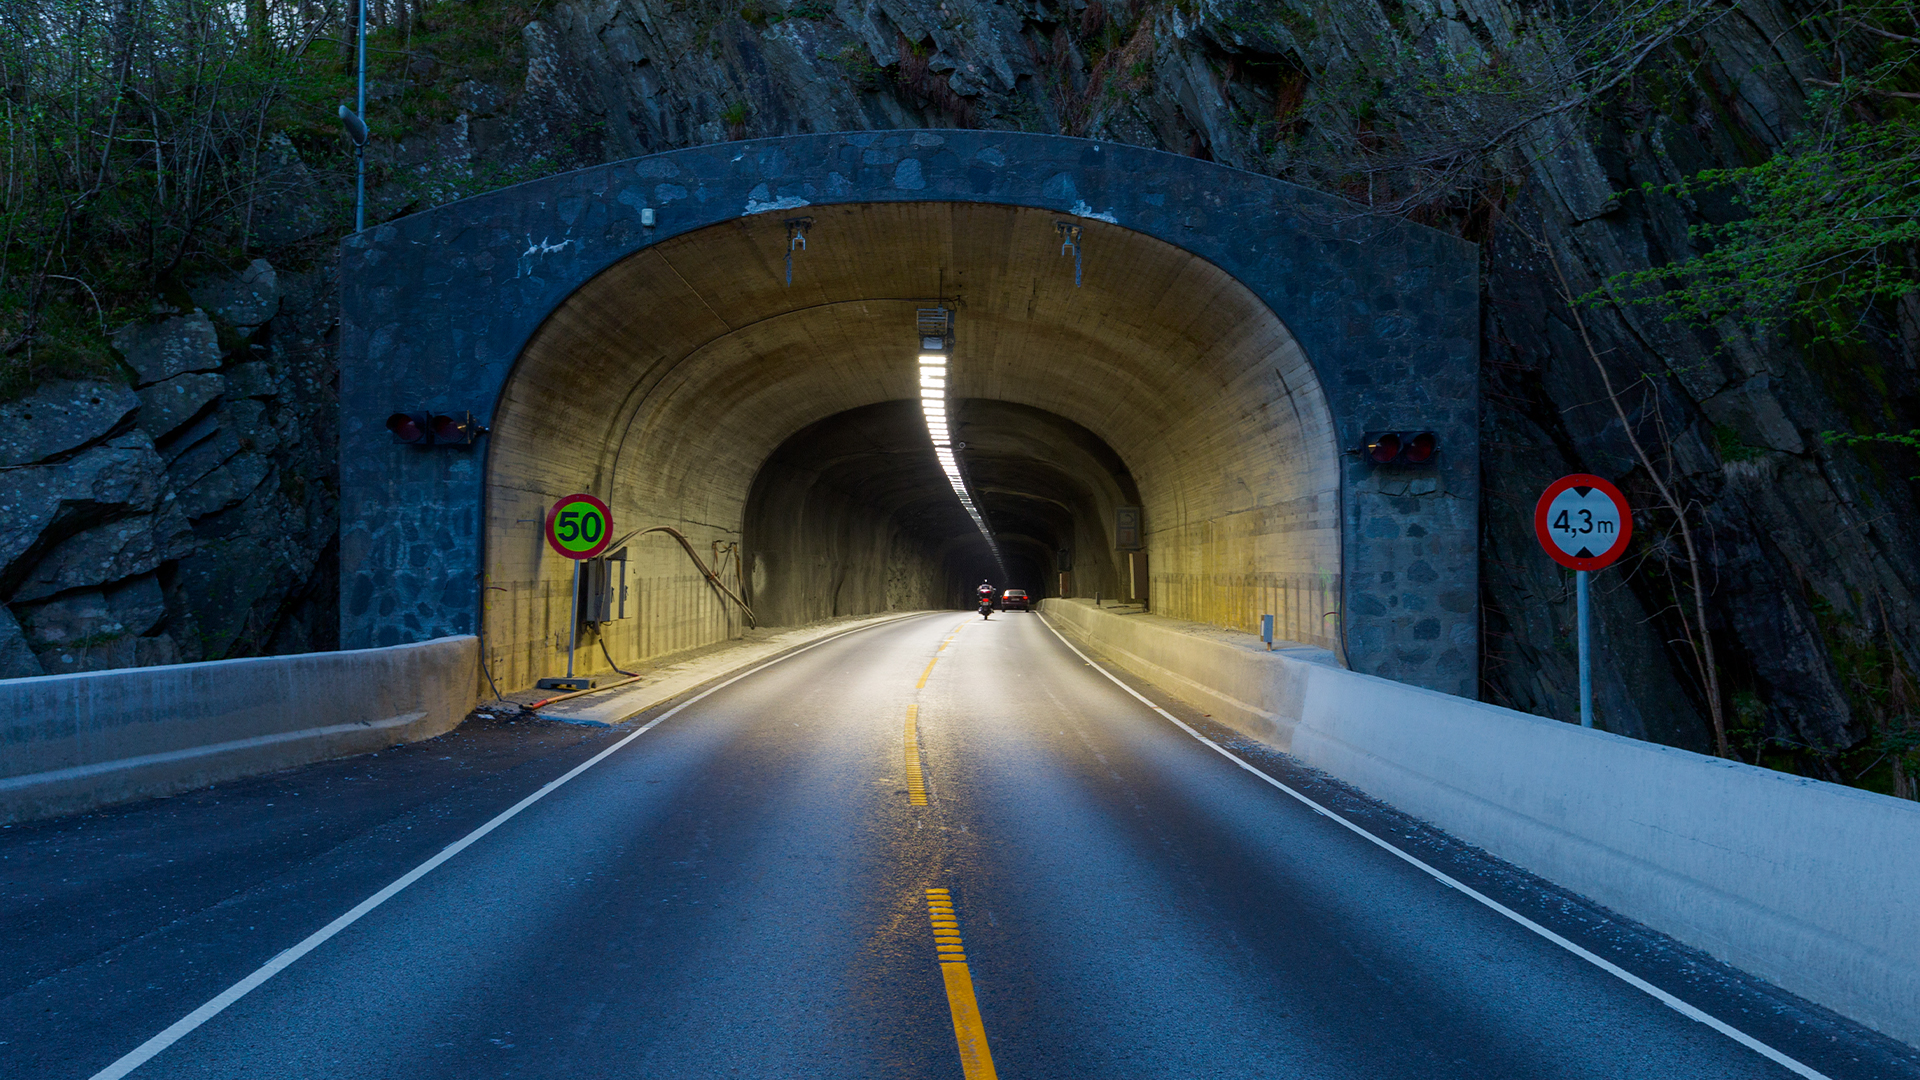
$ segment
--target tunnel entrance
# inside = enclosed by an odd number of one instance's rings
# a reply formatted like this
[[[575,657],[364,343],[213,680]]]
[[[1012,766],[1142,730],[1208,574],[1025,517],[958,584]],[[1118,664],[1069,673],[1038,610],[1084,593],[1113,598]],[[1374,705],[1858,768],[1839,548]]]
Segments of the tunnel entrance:
[[[950,405],[975,431],[962,455],[1011,576],[1058,593],[1061,547],[1074,561],[1067,592],[1120,594],[1136,580],[1161,614],[1248,631],[1274,613],[1282,637],[1337,648],[1356,669],[1470,695],[1477,652],[1477,254],[1471,245],[1418,226],[1366,217],[1336,199],[1206,162],[1106,143],[993,130],[815,134],[691,148],[545,178],[372,228],[343,242],[341,269],[341,644],[352,649],[478,632],[495,681],[520,687],[564,667],[572,567],[544,549],[542,521],[554,497],[585,490],[612,504],[618,530],[667,525],[734,591],[762,588],[769,615],[785,621],[938,601],[974,572],[964,529],[902,573],[810,576],[804,560],[876,565],[948,528],[925,509],[879,497],[888,469],[829,460],[847,432],[886,426],[885,405],[915,399],[915,311],[932,302],[955,312]],[[626,544],[635,617],[610,622],[580,657],[638,660],[737,636],[743,622],[669,533],[647,533]],[[491,430],[474,449],[395,445],[382,426],[390,413],[469,411]],[[1434,430],[1443,449],[1418,473],[1371,467],[1354,451],[1371,429]],[[899,523],[884,541],[831,511],[836,498]],[[1138,506],[1142,552],[1120,552],[1111,510]]]
[[[1081,266],[1061,257],[1057,215],[1033,208],[925,202],[815,207],[788,285],[784,265],[794,225],[781,213],[744,218],[657,243],[600,273],[557,308],[525,349],[496,411],[488,480],[490,586],[503,591],[486,628],[512,683],[528,682],[562,662],[571,566],[546,552],[536,523],[554,497],[579,489],[607,499],[619,529],[671,525],[740,579],[763,625],[960,603],[965,586],[1002,576],[940,475],[917,407],[916,312],[935,304],[955,313],[949,380],[965,449],[959,452],[1014,573],[1041,595],[1059,593],[1058,550],[1072,552],[1072,594],[1127,597],[1113,515],[1119,505],[1140,507],[1148,598],[1160,614],[1247,630],[1276,613],[1282,637],[1330,647],[1336,644],[1320,613],[1337,608],[1340,576],[1339,461],[1328,404],[1302,348],[1269,307],[1213,264],[1173,245],[1099,221],[1083,224]],[[638,615],[598,629],[615,664],[724,639],[742,624],[679,546],[656,533],[627,550]]]
[[[746,506],[743,544],[750,602],[761,619],[778,626],[870,611],[969,606],[979,581],[1025,591],[1031,596],[1124,596],[1109,524],[1117,507],[1139,505],[1138,487],[1118,455],[1088,429],[1047,411],[1006,402],[972,399],[955,403],[952,427],[970,466],[972,487],[1001,547],[1004,572],[955,498],[932,454],[918,401],[898,400],[849,410],[808,426],[781,444],[756,476]]]

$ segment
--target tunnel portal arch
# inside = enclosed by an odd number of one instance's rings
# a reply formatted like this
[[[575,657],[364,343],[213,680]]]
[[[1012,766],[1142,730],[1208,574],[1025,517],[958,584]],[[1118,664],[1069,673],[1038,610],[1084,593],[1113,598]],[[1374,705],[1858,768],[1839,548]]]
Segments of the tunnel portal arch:
[[[1475,262],[1470,246],[1418,227],[1351,218],[1333,201],[1266,178],[1150,151],[1048,136],[924,131],[782,138],[681,151],[566,174],[421,214],[349,239],[343,251],[342,402],[342,644],[376,646],[484,628],[496,678],[518,686],[564,662],[566,568],[541,550],[539,521],[551,497],[578,488],[608,495],[624,524],[674,524],[723,561],[746,527],[753,484],[789,439],[823,420],[914,398],[913,309],[939,299],[957,310],[953,393],[979,432],[974,482],[1012,520],[1038,474],[1020,472],[1021,409],[1086,432],[1121,460],[1145,510],[1153,606],[1166,614],[1245,630],[1276,606],[1290,637],[1345,649],[1355,668],[1471,694],[1476,645]],[[611,653],[630,658],[708,643],[730,632],[727,614],[679,551],[636,550],[651,618],[609,628]],[[380,424],[390,411],[469,408],[492,422],[484,456],[391,446]],[[1416,475],[1368,471],[1348,452],[1366,429],[1432,428],[1447,449],[1438,468]],[[918,607],[928,588],[894,581],[890,604]],[[797,219],[807,219],[788,285],[786,256]],[[1078,229],[1078,251],[1062,254],[1059,224]],[[1085,523],[1110,544],[1111,521]],[[1009,535],[1031,555],[1037,536]]]

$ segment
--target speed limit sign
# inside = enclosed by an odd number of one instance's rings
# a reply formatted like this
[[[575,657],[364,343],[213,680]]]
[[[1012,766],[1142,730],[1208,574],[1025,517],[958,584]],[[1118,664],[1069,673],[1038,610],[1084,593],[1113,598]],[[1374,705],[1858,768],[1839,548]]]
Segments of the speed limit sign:
[[[590,494],[579,493],[563,497],[553,505],[547,524],[547,539],[555,552],[568,559],[585,560],[598,556],[612,540],[611,514],[605,503]]]
[[[1632,518],[1626,499],[1615,486],[1597,475],[1577,474],[1561,478],[1549,486],[1540,498],[1535,511],[1535,529],[1538,540],[1547,554],[1560,564],[1579,571],[1598,570],[1616,561],[1625,551],[1632,532]]]

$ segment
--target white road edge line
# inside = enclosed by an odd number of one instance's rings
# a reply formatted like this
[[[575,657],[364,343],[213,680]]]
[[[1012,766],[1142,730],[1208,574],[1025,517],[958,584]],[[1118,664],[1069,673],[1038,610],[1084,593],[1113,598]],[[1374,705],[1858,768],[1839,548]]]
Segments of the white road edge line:
[[[1459,881],[1334,812],[1230,752],[1157,705],[1082,652],[1042,615],[1042,624],[1083,661],[1160,716],[1244,770],[1439,881],[1650,996],[1683,1015],[1706,1026],[1808,1080],[1827,1080],[1831,1078],[1656,986]]]
[[[550,782],[363,901],[294,946],[276,955],[261,967],[96,1074],[89,1080],[120,1080],[370,912],[535,803],[674,715],[732,684],[811,649],[848,635],[894,623],[911,615],[846,630],[808,644],[739,673],[664,712],[598,754]]]

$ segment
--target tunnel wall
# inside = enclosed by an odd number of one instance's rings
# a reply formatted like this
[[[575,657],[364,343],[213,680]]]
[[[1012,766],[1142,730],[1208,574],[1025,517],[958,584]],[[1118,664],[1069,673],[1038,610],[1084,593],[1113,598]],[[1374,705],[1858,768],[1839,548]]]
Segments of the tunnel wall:
[[[1192,617],[1234,625],[1284,597],[1302,612],[1324,605],[1335,625],[1309,639],[1343,639],[1354,667],[1460,693],[1471,693],[1476,646],[1476,280],[1473,248],[1429,229],[1359,217],[1347,205],[1273,180],[1181,157],[1087,141],[1001,132],[911,132],[805,136],[703,147],[565,174],[433,210],[350,237],[342,247],[342,644],[387,644],[475,630],[482,599],[529,643],[559,640],[551,621],[564,621],[564,568],[537,547],[546,502],[570,489],[604,490],[697,532],[699,545],[737,538],[743,489],[717,495],[690,481],[712,470],[669,451],[649,470],[622,468],[616,455],[648,436],[631,428],[659,381],[626,391],[635,407],[568,424],[577,407],[559,385],[506,393],[521,354],[580,286],[637,254],[714,225],[849,206],[957,202],[1036,208],[1082,226],[1090,268],[1119,229],[1159,239],[1217,267],[1279,317],[1296,347],[1265,375],[1207,372],[1210,402],[1154,434],[1161,461],[1129,459],[1145,493],[1166,478],[1146,516],[1156,604]],[[1241,475],[1172,479],[1184,450],[1216,442],[1270,410],[1297,407],[1303,391],[1273,389],[1307,381],[1326,399],[1324,462],[1374,428],[1435,429],[1445,448],[1438,469],[1415,479],[1374,476],[1348,454],[1332,458],[1338,479],[1294,505],[1261,504],[1257,488],[1290,483],[1287,463],[1274,457]],[[475,455],[393,446],[380,426],[389,411],[467,408],[495,422],[488,454],[540,456],[537,466],[506,470]],[[694,642],[729,633],[726,609],[669,552],[644,572],[675,616],[660,633]],[[1333,520],[1337,536],[1327,556],[1263,578],[1258,551],[1312,520]],[[778,245],[736,271],[766,277],[780,274]],[[1206,495],[1206,483],[1245,485],[1250,497]],[[869,387],[827,410],[875,399]],[[658,212],[656,228],[640,225],[642,207]],[[618,387],[586,387],[575,394],[622,393]],[[718,309],[713,334],[732,333]],[[487,473],[510,477],[486,492]],[[967,393],[1001,398],[988,384]]]
[[[939,544],[944,572],[1008,584],[935,465],[918,405],[912,297],[951,293],[959,318],[949,374],[962,460],[996,534],[1012,522],[1054,531],[1008,498],[1023,493],[1072,504],[1077,545],[1097,570],[1115,561],[1114,509],[1139,504],[1150,549],[1205,564],[1205,589],[1159,593],[1166,611],[1253,616],[1252,580],[1308,576],[1337,591],[1340,559],[1339,470],[1327,400],[1297,341],[1258,296],[1186,250],[1097,221],[1084,230],[1101,257],[1077,280],[1059,263],[1055,215],[1029,208],[928,202],[823,208],[812,214],[811,241],[792,284],[755,266],[787,243],[782,218],[768,214],[710,227],[653,245],[600,273],[568,297],[527,344],[498,407],[488,479],[490,502],[515,503],[521,490],[601,493],[626,527],[672,520],[699,545],[734,546],[753,495],[776,481],[794,513],[761,515],[776,593],[788,579],[812,604],[767,619],[883,610],[852,584],[870,579],[878,545],[859,546],[823,502],[785,489],[795,484],[866,493],[831,505],[837,514],[890,506],[920,519],[912,531]],[[513,684],[564,664],[564,641],[512,616],[490,620],[485,634]],[[685,632],[698,609],[641,605],[638,627],[608,626],[608,652],[588,648],[587,669],[655,656],[621,649]],[[1326,643],[1334,631],[1319,597],[1269,593],[1282,633]],[[565,589],[564,571],[489,557],[491,580],[522,582],[515,595]]]
[[[846,615],[940,607],[953,602],[938,552],[902,530],[890,511],[818,482],[818,474],[774,462],[762,469],[747,507],[744,534],[750,567],[750,602],[765,625],[794,625]]]

